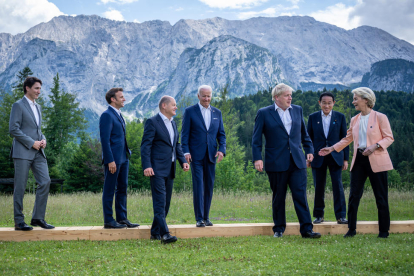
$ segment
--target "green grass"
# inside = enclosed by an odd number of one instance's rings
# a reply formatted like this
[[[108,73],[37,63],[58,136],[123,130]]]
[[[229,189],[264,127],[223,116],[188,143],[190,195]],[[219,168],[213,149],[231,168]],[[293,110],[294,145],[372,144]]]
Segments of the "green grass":
[[[325,236],[318,240],[303,239],[297,236],[288,236],[278,239],[267,236],[224,238],[181,239],[175,244],[163,245],[158,242],[147,240],[131,240],[111,242],[107,241],[69,241],[19,242],[0,242],[0,274],[5,275],[106,275],[125,274],[136,275],[140,274],[153,275],[182,275],[186,274],[197,275],[291,275],[413,275],[414,271],[413,234],[391,235],[388,239],[380,239],[373,235],[358,235],[353,238],[345,239],[337,235]]]
[[[247,237],[180,239],[176,244],[164,245],[157,241],[143,240],[103,241],[45,241],[23,242],[0,242],[0,275],[114,275],[118,274],[175,275],[251,275],[284,275],[288,274],[303,275],[414,275],[414,234],[393,234],[387,239],[379,239],[374,235],[358,235],[353,238],[345,239],[340,235],[324,235],[321,239],[315,240],[303,239],[299,236],[286,236],[281,239],[276,239],[271,236],[251,236]],[[214,223],[267,222],[271,223],[271,194],[257,194],[245,192],[228,193],[215,192],[210,217]],[[56,194],[49,197],[46,221],[58,226],[102,225],[101,194],[82,193],[80,194]],[[152,203],[150,192],[128,194],[128,208],[130,221],[149,225],[152,221]],[[169,224],[194,224],[194,219],[191,192],[174,193],[168,221]],[[389,195],[391,220],[414,220],[414,192],[390,191]],[[367,191],[362,199],[358,215],[358,220],[377,220],[377,209],[372,191]],[[0,195],[0,226],[13,226],[13,200],[11,195]],[[35,195],[27,194],[24,201],[26,222],[30,221]],[[326,193],[326,220],[334,220],[332,194]],[[287,220],[292,223],[297,221],[291,197],[287,195]],[[309,205],[312,211],[314,194],[308,194]]]
[[[271,194],[260,194],[245,192],[233,192],[229,193],[216,191],[213,197],[210,218],[214,223],[241,223],[272,222],[271,199]],[[103,218],[101,198],[102,194],[86,193],[79,193],[75,194],[60,194],[50,195],[47,208],[46,221],[56,226],[88,226],[103,225]],[[167,220],[167,224],[191,224],[195,223],[192,199],[192,193],[188,192],[173,193],[170,211]],[[152,201],[150,191],[128,194],[128,218],[133,222],[137,222],[143,225],[152,223],[153,212],[152,207]],[[389,191],[389,197],[391,220],[414,220],[414,191],[405,192]],[[373,221],[377,220],[377,210],[374,196],[372,191],[367,191],[362,198],[358,213],[358,220]],[[13,216],[13,197],[9,195],[0,195],[0,227],[14,227]],[[327,193],[325,200],[325,220],[335,221],[332,193]],[[26,218],[26,223],[30,222],[34,199],[34,194],[26,194],[24,200],[24,211]],[[286,216],[288,222],[298,222],[290,194],[288,194],[286,204]],[[308,193],[308,202],[312,215],[314,193]],[[349,195],[346,191],[346,200]]]

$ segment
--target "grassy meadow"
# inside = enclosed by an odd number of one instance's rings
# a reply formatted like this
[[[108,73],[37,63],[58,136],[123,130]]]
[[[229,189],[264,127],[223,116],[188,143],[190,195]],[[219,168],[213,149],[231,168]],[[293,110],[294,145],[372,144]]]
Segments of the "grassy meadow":
[[[224,192],[216,191],[213,197],[210,218],[213,223],[244,223],[272,222],[271,199],[271,194],[262,194],[246,192]],[[46,221],[56,226],[94,226],[103,225],[103,218],[101,198],[101,193],[74,193],[72,194],[54,194],[49,196],[46,217]],[[172,197],[170,211],[167,218],[167,224],[195,224],[195,222],[191,192],[174,192]],[[128,194],[128,218],[132,221],[143,225],[152,223],[153,212],[151,195],[149,191]],[[414,220],[414,191],[403,192],[397,191],[389,191],[389,197],[391,220]],[[377,220],[377,210],[373,192],[368,190],[364,194],[358,212],[358,220],[370,221]],[[0,195],[0,227],[14,227],[13,216],[13,195]],[[333,209],[333,198],[332,193],[327,193],[325,199],[325,220],[330,221],[335,221]],[[31,215],[35,197],[33,194],[26,194],[24,200],[24,211],[26,219],[26,223],[30,223]],[[290,194],[288,194],[286,201],[286,212],[287,222],[298,222]],[[307,198],[312,215],[314,193],[310,191]],[[346,192],[346,200],[349,194]]]

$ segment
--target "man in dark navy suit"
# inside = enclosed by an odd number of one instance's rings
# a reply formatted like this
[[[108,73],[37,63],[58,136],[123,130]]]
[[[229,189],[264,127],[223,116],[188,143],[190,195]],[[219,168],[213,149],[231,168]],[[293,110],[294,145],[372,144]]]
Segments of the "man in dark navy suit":
[[[173,120],[173,116],[175,116],[177,108],[175,99],[169,96],[163,96],[159,102],[159,113],[146,121],[141,146],[141,158],[144,175],[150,178],[153,203],[154,217],[151,229],[151,239],[159,240],[163,243],[169,243],[178,241],[176,237],[170,235],[166,220],[169,210],[173,187],[173,181],[175,177],[176,165],[176,161],[178,160],[184,171],[189,171],[189,165],[184,157],[179,140],[179,135],[176,124]]]
[[[128,147],[126,139],[126,128],[125,121],[121,114],[120,110],[124,105],[125,100],[122,88],[112,88],[106,94],[105,98],[109,105],[108,109],[101,114],[99,124],[103,158],[102,163],[104,164],[105,176],[102,199],[104,219],[104,228],[123,228],[127,227],[132,228],[140,226],[130,222],[127,218],[127,187],[128,183],[129,157],[131,153]],[[116,221],[114,220],[112,207],[114,195],[115,193],[115,203]]]
[[[185,109],[182,124],[182,146],[187,162],[191,165],[193,188],[193,200],[196,223],[196,227],[214,226],[209,217],[210,209],[213,193],[215,174],[216,158],[218,163],[222,160],[226,153],[226,140],[221,111],[210,105],[212,94],[212,88],[206,84],[199,87],[197,95],[200,102]]]
[[[303,238],[321,238],[320,233],[313,232],[313,226],[307,201],[306,190],[307,183],[306,160],[312,161],[313,157],[313,146],[306,129],[301,106],[291,105],[292,97],[292,88],[285,84],[278,84],[272,91],[272,97],[275,103],[258,111],[255,121],[252,142],[252,148],[254,164],[256,170],[263,172],[262,149],[262,134],[264,134],[266,142],[265,147],[265,161],[264,168],[268,176],[271,188],[273,193],[272,198],[272,206],[274,226],[273,229],[275,238],[281,238],[286,227],[285,201],[286,199],[287,187],[289,184],[296,212],[300,225],[300,232]],[[306,158],[302,150],[302,144],[306,154]]]
[[[325,205],[324,200],[326,181],[327,168],[329,168],[332,184],[334,200],[334,208],[336,219],[339,224],[347,224],[346,215],[346,205],[342,180],[342,170],[346,170],[348,166],[349,150],[348,145],[345,149],[339,152],[334,151],[331,155],[323,156],[316,154],[312,162],[307,165],[312,167],[312,171],[315,189],[315,197],[313,215],[315,219],[312,223],[320,223],[324,221],[324,211]],[[308,132],[314,146],[315,152],[319,152],[320,149],[332,146],[346,136],[347,132],[346,120],[344,114],[332,110],[335,103],[334,96],[330,91],[320,94],[319,103],[321,110],[310,115],[308,122]]]

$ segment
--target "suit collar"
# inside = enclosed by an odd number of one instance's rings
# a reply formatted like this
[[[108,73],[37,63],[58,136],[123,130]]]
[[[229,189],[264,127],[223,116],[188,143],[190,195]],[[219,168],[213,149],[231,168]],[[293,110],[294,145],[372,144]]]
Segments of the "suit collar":
[[[171,142],[170,135],[166,126],[165,125],[163,118],[159,115],[161,114],[157,114],[156,118],[158,123],[159,123],[160,127],[163,129],[165,136],[166,134],[167,140],[172,147]],[[177,131],[174,128],[174,123],[173,126],[174,131],[175,132]],[[175,140],[175,133],[174,133],[174,139],[172,140]]]
[[[40,111],[39,114],[39,125],[37,124],[35,116],[31,107],[28,101],[30,101],[25,95],[24,98],[22,100],[23,104],[31,115],[32,118],[36,126],[40,126],[41,124],[41,120]],[[35,102],[35,106],[38,111],[38,108]]]
[[[269,106],[269,108],[268,109],[272,116],[276,121],[282,128],[285,132],[287,134],[288,134],[284,125],[283,122],[282,122],[277,110],[276,111],[275,105],[276,104]],[[292,118],[292,113],[290,113],[291,115]],[[291,110],[290,108],[289,111]],[[292,119],[293,121],[293,118]]]
[[[108,110],[114,114],[117,118],[121,124],[123,128],[125,134],[126,131],[124,122],[120,116],[115,109],[116,108],[111,107],[113,106],[108,106]]]

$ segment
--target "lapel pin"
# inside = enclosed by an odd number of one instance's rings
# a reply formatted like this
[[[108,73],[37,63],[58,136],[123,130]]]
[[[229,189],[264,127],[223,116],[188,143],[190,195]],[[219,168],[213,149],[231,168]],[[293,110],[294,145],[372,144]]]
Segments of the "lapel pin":
[[[372,126],[369,127],[372,128]]]
[[[332,123],[335,124],[335,122]]]

